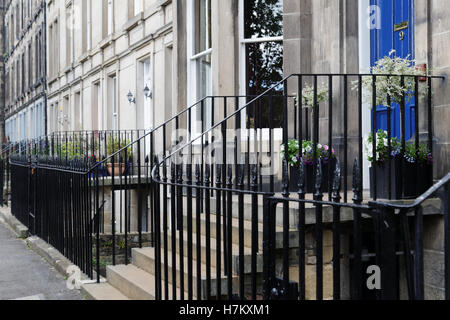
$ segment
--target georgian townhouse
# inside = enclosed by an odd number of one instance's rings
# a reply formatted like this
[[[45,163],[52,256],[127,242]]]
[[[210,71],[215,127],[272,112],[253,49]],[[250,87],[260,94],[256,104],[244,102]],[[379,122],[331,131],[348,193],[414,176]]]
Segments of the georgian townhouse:
[[[5,1],[4,16],[5,30],[4,35],[5,51],[3,55],[5,63],[4,73],[5,81],[5,103],[4,107],[5,119],[5,133],[8,140],[12,142],[37,138],[44,135],[46,131],[45,107],[46,103],[46,76],[45,39],[46,35],[45,28],[45,2],[32,0],[23,1],[18,0],[14,1]]]
[[[99,1],[87,0],[74,0],[72,1],[47,1],[48,67],[48,132],[94,130],[117,130],[148,129],[161,122],[170,114],[170,110],[156,106],[170,105],[172,85],[171,70],[173,40],[172,31],[172,1],[131,0],[127,1],[103,0]]]

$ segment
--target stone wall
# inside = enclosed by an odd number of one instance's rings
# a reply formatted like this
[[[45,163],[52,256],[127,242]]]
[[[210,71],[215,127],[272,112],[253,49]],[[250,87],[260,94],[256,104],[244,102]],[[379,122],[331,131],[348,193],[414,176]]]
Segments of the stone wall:
[[[439,216],[434,217],[428,217],[424,222],[424,272],[425,294],[425,299],[430,300],[445,300],[445,283],[444,278],[445,274],[444,269],[444,218]]]
[[[102,276],[106,276],[106,266],[110,265],[112,264],[113,238],[112,234],[102,234],[100,237],[100,268]],[[115,239],[116,256],[115,257],[117,265],[125,264],[125,255],[126,251],[125,244],[125,234],[116,234]],[[131,233],[127,235],[128,243],[128,262],[131,262],[131,253],[133,248],[139,248],[139,233]],[[143,247],[150,247],[151,233],[142,233]],[[97,249],[94,241],[93,254],[93,266],[95,270],[96,256]]]

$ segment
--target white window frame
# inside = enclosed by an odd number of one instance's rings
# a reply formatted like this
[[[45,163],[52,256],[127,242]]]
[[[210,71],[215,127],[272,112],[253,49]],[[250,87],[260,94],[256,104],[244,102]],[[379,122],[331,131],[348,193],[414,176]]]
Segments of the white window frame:
[[[198,97],[198,81],[197,66],[198,60],[208,55],[212,55],[213,49],[211,44],[208,45],[212,47],[199,53],[195,53],[195,30],[196,24],[195,17],[196,19],[195,10],[195,0],[187,0],[187,61],[187,78],[188,82],[187,89],[187,106],[190,107],[204,97]],[[191,122],[193,139],[200,134],[202,129],[196,120],[199,112],[201,111],[199,106],[193,109]],[[212,78],[210,82],[210,92],[212,92]],[[201,143],[201,141],[197,141],[195,142]]]

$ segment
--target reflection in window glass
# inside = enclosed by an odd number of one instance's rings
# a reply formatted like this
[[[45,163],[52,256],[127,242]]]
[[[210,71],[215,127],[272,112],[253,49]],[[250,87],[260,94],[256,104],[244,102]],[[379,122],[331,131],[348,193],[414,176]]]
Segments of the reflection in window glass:
[[[262,43],[254,43],[246,45],[247,85],[247,94],[250,96],[256,96],[261,94],[283,79],[283,49],[282,42],[264,42]],[[248,114],[251,127],[257,121],[259,126],[270,128],[269,96],[264,100],[264,106],[261,107],[262,114],[254,120],[254,109],[250,108]],[[281,127],[282,123],[282,101],[281,97],[273,97],[273,103],[274,107],[273,114],[273,127]],[[272,90],[270,94],[275,96],[282,95],[283,88],[281,86],[275,90]],[[257,115],[260,112],[256,110]]]
[[[244,0],[244,20],[245,18],[244,27],[244,38],[249,39],[283,36],[283,20],[282,16],[283,12],[283,0]]]

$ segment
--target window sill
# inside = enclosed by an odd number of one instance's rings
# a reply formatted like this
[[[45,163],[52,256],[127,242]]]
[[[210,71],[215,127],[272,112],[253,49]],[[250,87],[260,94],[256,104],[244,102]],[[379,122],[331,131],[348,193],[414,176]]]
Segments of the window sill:
[[[130,19],[129,20],[123,27],[123,29],[125,32],[129,32],[130,31],[138,25],[139,25],[140,22],[144,20],[144,17],[143,12],[140,13]]]
[[[102,50],[109,46],[113,41],[113,36],[112,34],[108,36],[100,43],[100,47]]]
[[[88,51],[86,52],[81,56],[79,60],[81,64],[82,63],[83,63],[87,61],[90,57],[90,52]]]

